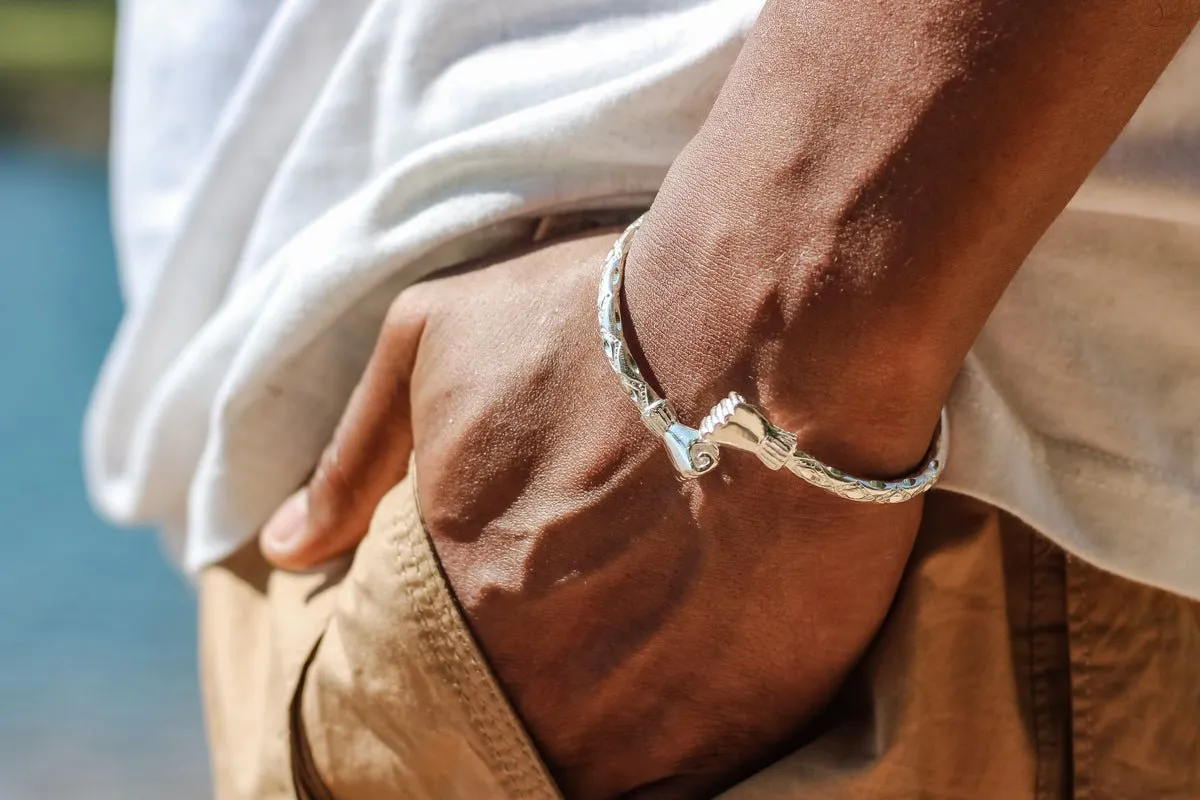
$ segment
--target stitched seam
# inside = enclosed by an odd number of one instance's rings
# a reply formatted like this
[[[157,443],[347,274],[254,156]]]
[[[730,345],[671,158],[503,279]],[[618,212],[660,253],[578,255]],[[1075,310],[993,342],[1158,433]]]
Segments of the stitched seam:
[[[1095,730],[1094,709],[1091,687],[1091,675],[1089,670],[1082,676],[1081,691],[1085,704],[1084,716],[1087,728],[1085,735],[1086,757],[1084,768],[1086,775],[1086,796],[1091,796],[1094,785],[1093,765],[1094,761],[1094,740],[1093,735]],[[1090,615],[1082,620],[1081,633],[1084,638],[1084,650],[1085,666],[1089,668],[1093,661],[1093,630],[1094,624]],[[1080,589],[1081,601],[1086,609],[1090,606],[1087,584],[1091,580],[1085,567],[1081,573]]]
[[[437,579],[431,564],[432,553],[424,551],[425,543],[416,541],[415,523],[408,526],[410,546],[421,547],[423,556],[417,565],[422,577],[422,589],[438,623],[430,632],[437,640],[440,659],[452,676],[453,684],[473,726],[479,729],[500,771],[506,791],[520,797],[526,794],[519,772],[515,768],[511,752],[505,747],[502,734],[498,729],[492,704],[473,702],[485,688],[480,686],[465,669],[461,652],[454,639],[453,610],[448,607],[432,583]],[[471,692],[465,688],[464,684],[469,685]]]
[[[488,667],[451,593],[448,580],[442,571],[431,543],[421,513],[414,465],[411,498],[409,536],[415,538],[426,556],[426,562],[439,590],[435,594],[441,601],[445,614],[454,623],[443,629],[454,638],[450,641],[466,670],[487,698],[486,706],[494,727],[503,728],[504,755],[512,761],[521,780],[520,797],[541,797],[561,800],[561,795],[529,738]]]
[[[449,606],[436,584],[441,579],[432,566],[433,555],[422,531],[418,532],[419,521],[414,510],[406,509],[402,512],[401,535],[408,546],[408,556],[399,553],[407,591],[417,617],[422,639],[438,664],[447,672],[459,703],[473,728],[478,731],[498,772],[507,793],[514,797],[526,798],[545,793],[540,779],[531,784],[529,771],[517,768],[518,761],[510,746],[505,746],[505,740],[497,722],[493,687],[485,681],[481,682],[482,671],[468,669],[464,662],[462,650],[465,643],[456,610]],[[483,692],[493,701],[480,704],[472,702],[472,696],[463,685],[465,677],[476,693]],[[396,541],[398,550],[401,543],[399,536]],[[439,625],[432,625],[435,617]]]
[[[1076,800],[1089,800],[1093,795],[1093,745],[1091,733],[1094,729],[1091,702],[1090,677],[1087,668],[1092,658],[1088,613],[1087,571],[1076,559],[1068,556],[1067,567],[1071,585],[1069,589],[1077,591],[1078,601],[1069,617],[1069,634],[1072,640],[1072,645],[1078,644],[1078,658],[1073,645],[1071,659],[1072,683],[1076,690],[1077,698],[1073,711],[1074,791]]]
[[[1054,589],[1062,584],[1064,577],[1059,552],[1054,545],[1030,531],[1030,664],[1034,730],[1036,776],[1036,797],[1043,800],[1060,797],[1061,787],[1063,750],[1055,715],[1056,667],[1060,657],[1060,636],[1065,638],[1065,630],[1055,627],[1049,629],[1050,607],[1058,597]]]
[[[1031,577],[1029,587],[1029,608],[1027,624],[1030,637],[1029,650],[1030,697],[1033,713],[1033,730],[1035,765],[1035,797],[1039,800],[1044,800],[1043,766],[1044,710],[1040,689],[1040,678],[1037,668],[1036,624],[1037,614],[1037,564],[1036,551],[1037,543],[1033,536],[1026,533],[1029,542],[1028,565],[1029,573]]]
[[[522,798],[545,795],[545,779],[539,772],[529,769],[528,765],[538,763],[539,759],[529,746],[524,732],[514,722],[511,710],[477,656],[474,644],[469,638],[464,623],[458,620],[457,610],[452,607],[448,598],[442,595],[442,603],[446,608],[446,615],[457,623],[446,629],[450,645],[453,649],[456,664],[478,690],[476,695],[483,694],[487,697],[481,704],[492,728],[498,734],[503,750],[503,756],[517,776],[518,796]]]
[[[481,712],[487,715],[489,725],[495,737],[499,739],[498,757],[503,759],[514,782],[517,797],[524,798],[543,795],[541,781],[522,766],[537,758],[523,746],[523,733],[514,726],[507,710],[499,705],[496,690],[484,674],[476,658],[471,656],[470,644],[461,631],[451,630],[449,634],[457,668],[474,684],[478,694],[484,694],[486,699],[480,701]]]
[[[509,765],[501,758],[497,760],[497,750],[490,726],[481,723],[461,684],[457,671],[453,669],[445,651],[444,643],[431,626],[431,616],[439,612],[428,593],[427,577],[418,561],[417,543],[413,534],[414,515],[402,510],[393,520],[397,534],[394,543],[406,591],[416,619],[421,639],[426,649],[432,656],[435,664],[447,673],[453,690],[460,706],[466,714],[472,727],[479,732],[487,748],[489,757],[495,762],[503,783],[508,784],[510,777]]]
[[[549,779],[539,768],[541,759],[532,748],[523,729],[516,723],[512,711],[483,662],[463,620],[444,586],[443,579],[418,518],[412,530],[414,536],[418,536],[428,555],[424,562],[437,589],[433,589],[442,607],[444,620],[448,623],[442,630],[454,656],[455,664],[477,690],[470,696],[487,698],[480,702],[494,737],[499,739],[498,758],[502,758],[515,778],[516,796],[522,798],[558,796],[548,790]]]

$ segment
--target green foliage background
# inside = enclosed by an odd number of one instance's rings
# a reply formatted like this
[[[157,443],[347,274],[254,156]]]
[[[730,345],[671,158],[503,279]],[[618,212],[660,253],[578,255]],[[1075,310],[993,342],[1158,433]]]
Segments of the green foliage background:
[[[88,74],[105,77],[111,70],[115,8],[111,1],[97,0],[0,0],[0,73],[6,77],[39,75]]]
[[[87,151],[103,150],[108,128],[108,100],[113,58],[116,9],[114,0],[0,0],[0,136],[14,136]]]

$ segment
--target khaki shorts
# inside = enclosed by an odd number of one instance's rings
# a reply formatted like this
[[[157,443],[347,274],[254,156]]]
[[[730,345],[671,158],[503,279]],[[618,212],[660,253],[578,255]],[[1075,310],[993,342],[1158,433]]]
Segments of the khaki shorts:
[[[965,800],[1194,798],[1200,797],[1200,605],[1102,573],[1070,557],[1016,519],[976,501],[935,491],[928,497],[922,530],[891,611],[868,653],[803,744],[786,757],[722,795],[733,800],[777,798],[961,798]],[[439,800],[560,797],[556,787],[463,621],[420,521],[412,485],[407,479],[383,500],[353,562],[322,574],[294,575],[270,570],[251,544],[201,578],[201,644],[204,690],[219,798],[426,798]]]

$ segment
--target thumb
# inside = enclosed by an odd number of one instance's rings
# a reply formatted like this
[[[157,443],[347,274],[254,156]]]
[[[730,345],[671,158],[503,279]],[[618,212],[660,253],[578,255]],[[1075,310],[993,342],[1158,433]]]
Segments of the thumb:
[[[366,533],[374,509],[383,496],[405,476],[412,448],[410,389],[412,371],[425,320],[405,293],[392,305],[367,366],[328,445],[307,485],[285,501],[263,527],[259,545],[268,561],[283,569],[300,570],[312,568],[355,547]]]

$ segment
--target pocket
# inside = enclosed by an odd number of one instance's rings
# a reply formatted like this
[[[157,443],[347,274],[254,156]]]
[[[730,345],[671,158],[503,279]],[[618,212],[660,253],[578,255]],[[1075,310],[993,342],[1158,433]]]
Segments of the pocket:
[[[380,502],[371,525],[337,594],[333,613],[302,674],[292,706],[293,763],[300,796],[314,800],[395,797],[453,800],[560,798],[553,782],[477,647],[455,602],[421,522],[411,477],[397,486]]]
[[[296,797],[290,767],[288,711],[305,666],[332,613],[338,585],[348,566],[348,559],[319,573],[297,574],[274,570],[262,557],[254,540],[220,563],[205,569],[199,579],[200,661],[205,713],[212,757],[214,795],[221,800],[283,800]]]

